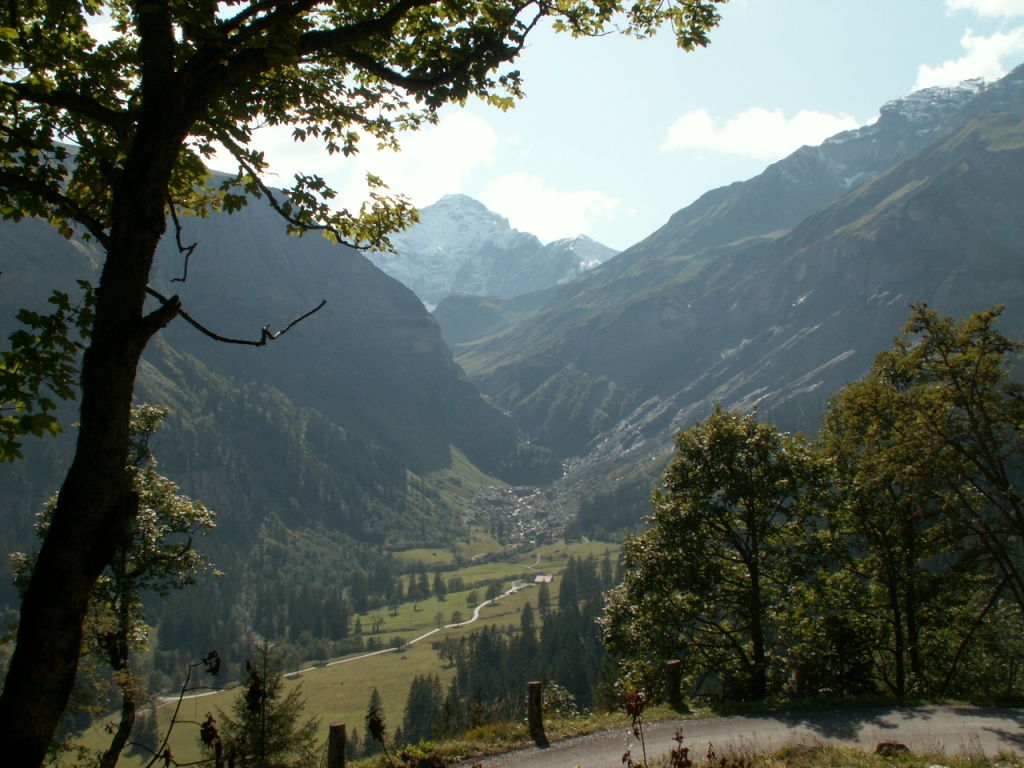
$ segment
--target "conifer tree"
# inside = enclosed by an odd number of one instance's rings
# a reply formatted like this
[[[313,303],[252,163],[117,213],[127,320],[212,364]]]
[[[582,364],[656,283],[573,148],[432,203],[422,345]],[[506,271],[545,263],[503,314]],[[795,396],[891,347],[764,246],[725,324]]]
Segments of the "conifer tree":
[[[247,662],[247,676],[241,692],[233,702],[231,716],[222,714],[221,736],[225,752],[238,768],[312,768],[318,764],[316,732],[320,722],[317,717],[304,718],[305,699],[298,686],[285,693],[283,677],[280,672],[280,661],[268,644],[263,643],[255,647],[256,655],[255,662]],[[208,749],[204,742],[204,751],[210,756]]]
[[[538,606],[538,611],[542,617],[546,616],[550,611],[551,607],[550,588],[548,582],[543,582],[539,585],[538,594],[538,598],[537,602]]]
[[[441,727],[444,698],[440,679],[435,675],[417,675],[412,682],[405,709],[402,728],[402,735],[405,742],[414,743],[433,737]]]
[[[386,730],[382,700],[378,690],[375,686],[370,697],[365,718],[367,736],[365,740],[364,751],[367,755],[372,755],[385,748]]]

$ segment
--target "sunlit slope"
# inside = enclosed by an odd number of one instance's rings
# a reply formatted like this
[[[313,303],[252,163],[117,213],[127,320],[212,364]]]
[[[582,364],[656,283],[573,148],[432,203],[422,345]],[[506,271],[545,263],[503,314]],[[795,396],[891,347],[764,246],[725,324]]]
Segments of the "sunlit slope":
[[[563,289],[535,313],[499,333],[457,346],[457,359],[490,397],[511,412],[526,432],[566,455],[583,453],[614,431],[662,438],[706,413],[716,401],[728,407],[760,407],[762,414],[790,428],[815,429],[819,410],[830,392],[866,371],[876,352],[887,347],[904,320],[911,302],[924,300],[943,313],[964,314],[998,302],[1012,307],[1005,321],[1011,327],[1020,322],[1012,310],[1021,298],[1024,242],[1019,212],[1024,204],[1024,155],[1020,112],[987,113],[804,218],[787,231],[772,230],[699,249],[683,232],[693,223],[682,214],[648,239]]]

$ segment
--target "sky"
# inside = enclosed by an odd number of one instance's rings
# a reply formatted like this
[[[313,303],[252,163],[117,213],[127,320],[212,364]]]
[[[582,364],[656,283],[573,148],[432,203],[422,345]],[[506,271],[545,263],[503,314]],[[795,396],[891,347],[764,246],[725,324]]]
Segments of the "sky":
[[[583,41],[542,29],[516,63],[524,78],[526,97],[506,113],[480,102],[443,109],[438,125],[402,137],[402,152],[377,153],[369,142],[354,160],[322,155],[308,144],[294,146],[284,133],[259,137],[283,183],[296,170],[319,173],[333,185],[347,205],[357,205],[365,193],[362,181],[367,170],[383,178],[393,192],[406,194],[421,208],[452,192],[469,195],[544,242],[584,235],[622,250],[646,237],[706,191],[752,177],[804,144],[816,145],[837,132],[873,122],[883,104],[918,89],[974,78],[997,79],[1024,61],[1024,0],[731,0],[721,8],[722,19],[707,48],[683,53],[667,33],[644,42],[615,35]]]

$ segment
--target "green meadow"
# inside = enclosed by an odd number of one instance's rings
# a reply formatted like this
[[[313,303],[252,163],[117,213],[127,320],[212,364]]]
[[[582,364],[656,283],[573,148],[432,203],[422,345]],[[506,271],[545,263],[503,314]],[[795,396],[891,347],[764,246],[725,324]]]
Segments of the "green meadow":
[[[502,556],[496,541],[476,530],[460,551],[465,567],[443,573],[444,579],[461,578],[468,589],[448,594],[443,601],[436,598],[399,604],[395,613],[386,607],[359,616],[365,642],[372,639],[384,649],[306,665],[297,670],[285,670],[285,692],[299,685],[306,700],[306,714],[319,717],[321,744],[325,743],[330,723],[345,723],[350,733],[358,729],[360,741],[365,741],[365,713],[374,687],[380,693],[389,735],[402,723],[405,704],[414,676],[436,675],[446,687],[456,671],[440,658],[433,645],[448,637],[456,639],[489,625],[518,628],[520,613],[527,602],[537,605],[537,588],[532,579],[537,572],[554,574],[551,599],[557,601],[558,577],[570,558],[602,557],[608,551],[614,560],[619,546],[590,542],[570,543],[560,542]],[[177,763],[187,763],[199,757],[198,726],[211,713],[219,721],[221,712],[228,712],[240,691],[236,684],[231,689],[188,696],[182,700],[162,698],[157,710],[160,733],[166,732],[173,718],[177,719],[168,744]],[[428,567],[453,564],[453,552],[435,549],[417,549],[394,554],[410,562],[423,561]],[[109,739],[98,725],[83,734],[84,746],[99,750]],[[485,583],[503,581],[503,591],[517,584],[517,591],[485,603]],[[140,753],[121,756],[125,766],[143,765],[147,761]],[[452,615],[457,611],[462,623],[451,627]],[[370,632],[375,620],[382,622],[379,632]],[[479,619],[470,622],[479,604]],[[467,602],[475,592],[476,603]]]

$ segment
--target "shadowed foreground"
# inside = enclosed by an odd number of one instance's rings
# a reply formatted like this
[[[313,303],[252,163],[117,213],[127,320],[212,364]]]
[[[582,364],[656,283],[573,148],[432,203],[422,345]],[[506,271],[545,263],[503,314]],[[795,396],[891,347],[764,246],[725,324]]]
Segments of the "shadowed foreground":
[[[734,752],[769,752],[795,744],[852,746],[871,751],[881,741],[896,741],[904,744],[913,752],[944,754],[983,753],[990,756],[1009,751],[1024,753],[1024,709],[989,709],[963,706],[959,707],[882,708],[805,713],[782,713],[676,721],[646,724],[644,730],[648,758],[652,760],[665,754],[674,746],[673,736],[680,727],[693,758],[702,758],[711,743],[719,755]],[[641,747],[627,727],[554,743],[547,749],[530,748],[467,762],[462,765],[478,763],[484,768],[574,768],[578,766],[615,768],[622,765],[622,756],[627,747],[632,748],[634,759],[641,757]]]

